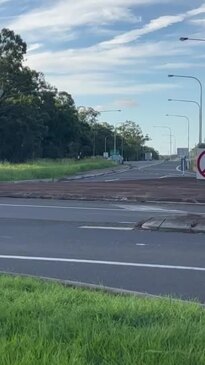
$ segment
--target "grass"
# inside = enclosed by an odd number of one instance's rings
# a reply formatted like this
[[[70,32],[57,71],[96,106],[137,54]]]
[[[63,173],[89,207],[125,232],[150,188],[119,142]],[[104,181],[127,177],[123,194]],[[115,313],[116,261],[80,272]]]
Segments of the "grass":
[[[116,296],[79,289],[66,288],[58,284],[47,283],[27,278],[0,276],[0,365],[155,365],[205,365],[205,310],[197,304],[177,302],[170,299],[151,299]]]
[[[114,166],[114,162],[101,159],[87,159],[78,161],[70,160],[41,160],[33,162],[20,164],[0,163],[0,181],[14,181],[23,180],[59,178],[72,175],[81,172],[83,172],[95,169],[101,169]]]

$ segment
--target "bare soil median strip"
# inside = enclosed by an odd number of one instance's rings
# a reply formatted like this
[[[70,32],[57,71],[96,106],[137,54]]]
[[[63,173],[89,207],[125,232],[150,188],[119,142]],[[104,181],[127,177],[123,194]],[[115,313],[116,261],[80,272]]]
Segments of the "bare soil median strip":
[[[139,180],[103,182],[72,181],[68,182],[53,182],[20,183],[16,184],[8,183],[0,183],[0,197],[38,198],[59,199],[71,200],[75,199],[84,200],[99,200],[122,201],[136,201],[140,202],[151,201],[159,201],[164,202],[166,201],[199,203],[205,203],[205,183],[192,178],[169,178],[161,180],[159,179],[145,180]]]

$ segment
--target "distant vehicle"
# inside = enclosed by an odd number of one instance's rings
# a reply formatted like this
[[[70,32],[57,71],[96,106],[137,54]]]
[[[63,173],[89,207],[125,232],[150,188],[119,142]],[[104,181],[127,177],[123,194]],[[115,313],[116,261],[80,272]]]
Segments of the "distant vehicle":
[[[152,152],[146,152],[145,155],[145,161],[152,161],[153,159],[153,157]]]

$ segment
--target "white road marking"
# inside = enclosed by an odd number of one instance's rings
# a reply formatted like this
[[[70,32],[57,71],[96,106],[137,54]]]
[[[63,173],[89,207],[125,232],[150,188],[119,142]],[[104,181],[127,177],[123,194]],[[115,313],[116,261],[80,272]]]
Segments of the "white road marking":
[[[105,180],[105,182],[111,182],[118,181],[120,180],[116,178],[116,179]]]
[[[38,205],[20,204],[2,204],[4,203],[0,204],[0,207],[15,207],[32,208],[41,208],[45,209],[49,208],[54,209],[63,209],[88,210],[93,210],[110,211],[119,211],[122,209],[116,208],[112,208],[94,207],[85,207],[79,206],[81,207],[71,206],[62,206],[44,205]]]
[[[196,173],[191,171],[185,170],[185,174],[189,174],[195,176],[196,174]],[[176,167],[176,170],[181,173],[182,173],[181,166],[180,165]]]
[[[171,176],[169,175],[164,175],[166,176],[162,176],[158,179],[163,179],[168,178]]]
[[[131,227],[117,227],[101,226],[82,226],[79,228],[84,229],[100,230],[113,230],[120,231],[118,230],[123,231],[131,231],[134,229]]]
[[[120,208],[124,208],[124,209],[129,211],[144,212],[159,212],[174,213],[178,213],[180,214],[185,212],[181,210],[175,210],[167,208],[161,208],[156,206],[142,205],[116,205]]]
[[[180,213],[184,213],[184,211],[168,209],[160,208],[153,206],[132,205],[118,205],[114,204],[115,208],[94,207],[71,206],[67,206],[47,205],[42,205],[22,204],[12,204],[0,203],[0,207],[22,208],[48,209],[48,208],[52,209],[71,210],[78,210],[109,211],[117,211],[119,212],[124,210],[128,211],[145,212],[167,212]]]
[[[126,221],[124,222],[117,222],[120,224],[136,224],[136,221]]]
[[[54,262],[74,263],[85,264],[102,265],[115,266],[134,267],[139,268],[143,268],[168,269],[173,270],[190,271],[194,271],[205,272],[205,267],[180,266],[170,265],[153,264],[139,263],[124,262],[108,261],[95,260],[77,259],[56,258],[48,257],[16,256],[4,255],[0,255],[0,259],[20,260],[27,261],[33,261]]]
[[[161,161],[157,163],[148,164],[150,165],[145,165],[138,167],[135,168],[139,170],[140,170],[148,168],[155,166],[160,165],[164,163],[164,161]]]
[[[147,244],[141,243],[137,243],[136,246],[147,246]]]

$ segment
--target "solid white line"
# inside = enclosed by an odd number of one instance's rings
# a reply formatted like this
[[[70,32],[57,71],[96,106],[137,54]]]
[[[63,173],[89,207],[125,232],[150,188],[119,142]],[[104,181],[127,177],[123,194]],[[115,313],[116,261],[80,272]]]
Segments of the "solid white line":
[[[15,207],[32,208],[43,208],[48,209],[46,208],[57,209],[63,209],[88,210],[94,210],[111,211],[120,211],[123,209],[115,208],[110,208],[92,207],[88,207],[64,206],[59,206],[47,205],[49,206],[43,205],[37,205],[19,204],[2,204],[4,203],[0,204],[0,207]]]
[[[105,182],[110,182],[119,181],[119,179],[111,179],[109,180],[105,180]]]
[[[118,227],[102,226],[82,226],[79,228],[84,229],[100,230],[114,230],[118,231],[116,230],[120,231],[118,230],[123,231],[131,231],[134,229],[130,227]]]
[[[126,221],[124,222],[117,222],[120,224],[136,224],[136,221]]]
[[[168,178],[171,176],[169,175],[164,175],[166,176],[162,176],[158,179],[163,179]]]
[[[44,257],[40,257],[22,256],[18,256],[0,255],[0,259],[6,259],[17,260],[30,261],[59,262],[72,263],[101,265],[118,266],[131,267],[146,268],[167,269],[175,270],[192,271],[198,271],[205,272],[205,268],[203,267],[178,266],[170,265],[151,264],[139,263],[124,262],[106,261],[95,260],[75,259],[58,258]]]
[[[157,163],[148,164],[150,165],[144,165],[139,167],[135,167],[139,170],[146,169],[146,168],[150,168],[151,167],[160,165],[164,163],[164,161],[161,161]]]

